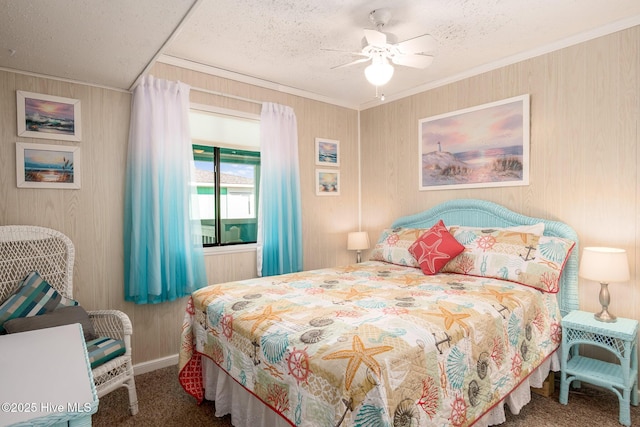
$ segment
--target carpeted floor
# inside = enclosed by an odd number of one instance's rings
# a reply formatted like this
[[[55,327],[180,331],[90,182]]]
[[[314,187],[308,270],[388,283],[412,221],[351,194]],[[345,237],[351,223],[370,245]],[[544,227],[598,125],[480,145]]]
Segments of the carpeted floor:
[[[198,426],[231,427],[230,417],[216,418],[214,414],[214,403],[206,401],[201,405],[197,405],[194,399],[183,391],[177,380],[177,365],[135,377],[139,404],[139,414],[130,417],[128,410],[128,396],[124,387],[101,398],[98,411],[92,418],[92,425],[96,427],[109,426]],[[517,415],[513,415],[506,409],[507,421],[501,426],[514,427],[534,427],[621,426],[618,422],[619,408],[616,396],[612,393],[585,387],[578,391],[570,392],[568,405],[561,405],[558,401],[558,384],[555,394],[547,398],[532,393],[532,401]],[[631,406],[631,426],[640,426],[640,407]]]

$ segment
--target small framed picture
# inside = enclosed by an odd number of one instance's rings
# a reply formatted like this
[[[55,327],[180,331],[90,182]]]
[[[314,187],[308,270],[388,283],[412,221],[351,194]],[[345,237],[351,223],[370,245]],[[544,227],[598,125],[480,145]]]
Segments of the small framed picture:
[[[340,195],[340,172],[336,170],[330,170],[316,169],[316,195],[321,196],[336,196]]]
[[[80,164],[80,147],[72,146],[37,144],[17,142],[16,147],[17,188],[45,188],[68,189],[77,189],[81,188],[79,164]]]
[[[81,113],[80,100],[22,91],[17,91],[17,136],[72,141],[81,141]]]
[[[323,138],[315,138],[315,164],[321,166],[340,166],[339,149],[339,141]]]

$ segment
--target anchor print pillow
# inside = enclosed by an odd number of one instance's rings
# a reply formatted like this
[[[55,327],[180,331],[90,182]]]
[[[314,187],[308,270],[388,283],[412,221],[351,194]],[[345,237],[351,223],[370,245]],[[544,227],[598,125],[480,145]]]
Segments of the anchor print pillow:
[[[409,247],[422,235],[430,229],[428,228],[412,228],[398,227],[396,228],[390,228],[383,230],[379,239],[372,251],[369,260],[386,262],[402,266],[415,267],[419,267],[418,261],[409,251]]]
[[[526,285],[548,293],[557,293],[559,289],[559,280],[565,264],[576,242],[561,238],[503,229],[460,227],[453,226],[449,231],[465,248],[463,252],[444,266],[440,272],[464,274],[474,276],[496,278]]]

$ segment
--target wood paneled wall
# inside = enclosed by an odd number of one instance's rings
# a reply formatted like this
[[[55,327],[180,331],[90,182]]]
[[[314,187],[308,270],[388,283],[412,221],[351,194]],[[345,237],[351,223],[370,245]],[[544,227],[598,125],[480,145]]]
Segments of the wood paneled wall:
[[[494,201],[526,215],[550,218],[566,222],[578,232],[581,246],[610,246],[624,248],[628,253],[632,277],[628,283],[611,284],[611,313],[640,320],[640,290],[637,283],[640,249],[638,238],[640,232],[638,191],[640,164],[638,123],[640,115],[640,26],[619,32],[508,66],[361,112],[362,182],[363,227],[375,237],[398,216],[416,213],[446,200],[458,198],[475,198]],[[530,93],[530,185],[498,188],[418,191],[418,123],[420,119],[515,96]],[[599,284],[580,280],[580,304],[584,310],[595,311],[600,308],[598,300]]]
[[[74,296],[87,309],[108,308],[121,309],[129,315],[134,325],[133,358],[135,364],[178,354],[179,336],[187,299],[156,305],[137,305],[123,301],[123,222],[125,174],[131,98],[129,93],[0,71],[0,224],[25,224],[46,226],[59,230],[71,238],[77,248],[74,276]],[[157,63],[151,72],[156,77],[183,81],[193,86],[263,101],[281,103],[293,108],[297,116],[303,217],[304,267],[309,269],[351,263],[356,255],[346,250],[346,232],[358,229],[358,159],[357,154],[358,112],[353,110]],[[82,151],[82,186],[81,190],[21,189],[16,188],[15,141],[80,146]],[[80,99],[82,108],[82,141],[77,143],[41,139],[16,137],[16,90],[21,90]],[[323,137],[340,141],[342,189],[339,197],[319,197],[315,195],[314,137]],[[206,267],[209,284],[256,277],[255,250],[243,253],[206,255]],[[260,114],[260,105],[201,93],[194,90],[190,93],[192,102]]]

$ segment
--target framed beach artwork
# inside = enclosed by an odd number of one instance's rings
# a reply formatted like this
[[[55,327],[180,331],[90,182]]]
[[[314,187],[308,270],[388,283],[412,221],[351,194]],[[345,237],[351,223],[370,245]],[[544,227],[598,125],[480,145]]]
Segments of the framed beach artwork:
[[[315,164],[321,166],[340,166],[339,147],[339,141],[323,138],[315,138]]]
[[[321,196],[336,196],[340,195],[340,172],[336,170],[328,170],[316,169],[316,195]]]
[[[22,91],[17,91],[17,136],[72,141],[81,141],[81,107],[80,100]]]
[[[79,165],[81,158],[80,147],[72,146],[37,144],[17,142],[16,147],[17,188],[45,188],[68,189],[79,189],[81,185]]]
[[[419,120],[419,190],[432,190],[529,185],[529,159],[530,113],[529,94],[519,96]]]

